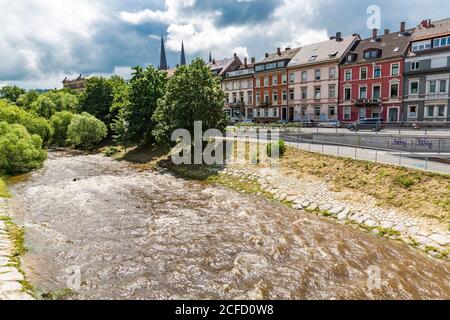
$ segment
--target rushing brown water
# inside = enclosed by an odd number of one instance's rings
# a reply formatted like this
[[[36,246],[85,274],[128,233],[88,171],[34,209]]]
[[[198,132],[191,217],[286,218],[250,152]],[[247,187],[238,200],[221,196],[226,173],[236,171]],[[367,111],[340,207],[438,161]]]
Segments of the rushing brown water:
[[[363,232],[270,202],[258,197],[187,181],[165,174],[140,171],[128,163],[114,161],[100,155],[77,155],[60,152],[51,154],[44,168],[12,186],[15,197],[14,206],[19,219],[26,227],[29,251],[24,262],[30,281],[39,288],[53,290],[65,288],[68,276],[65,270],[72,266],[80,266],[82,273],[82,286],[75,298],[82,299],[363,299],[411,299],[450,298],[450,267],[448,263],[433,260],[399,243],[379,238]],[[368,270],[372,265],[381,268],[381,289],[368,289]]]

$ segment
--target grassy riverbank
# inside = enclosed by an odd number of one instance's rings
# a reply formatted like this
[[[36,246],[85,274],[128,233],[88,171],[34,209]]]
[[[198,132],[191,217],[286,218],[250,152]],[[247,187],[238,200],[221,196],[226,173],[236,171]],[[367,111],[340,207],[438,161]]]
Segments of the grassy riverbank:
[[[10,197],[10,195],[7,189],[6,184],[6,183],[3,177],[0,176],[0,198],[6,198]]]

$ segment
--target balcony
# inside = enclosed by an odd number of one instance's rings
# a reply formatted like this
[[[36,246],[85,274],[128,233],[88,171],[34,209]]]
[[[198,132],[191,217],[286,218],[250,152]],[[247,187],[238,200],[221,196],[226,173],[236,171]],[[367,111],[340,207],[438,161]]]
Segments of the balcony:
[[[354,104],[358,106],[364,107],[369,106],[377,106],[381,104],[382,103],[382,99],[356,99],[358,100],[354,100]]]

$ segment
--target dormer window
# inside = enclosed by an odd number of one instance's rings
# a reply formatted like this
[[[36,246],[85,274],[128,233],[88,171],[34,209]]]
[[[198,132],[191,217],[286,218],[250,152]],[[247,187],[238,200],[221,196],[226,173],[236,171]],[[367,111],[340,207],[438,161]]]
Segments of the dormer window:
[[[377,49],[371,49],[373,50],[368,50],[364,52],[364,58],[367,60],[380,58],[381,56],[381,50]]]
[[[314,62],[317,58],[319,56],[316,55],[315,55],[311,56],[311,58],[309,60],[309,62]]]

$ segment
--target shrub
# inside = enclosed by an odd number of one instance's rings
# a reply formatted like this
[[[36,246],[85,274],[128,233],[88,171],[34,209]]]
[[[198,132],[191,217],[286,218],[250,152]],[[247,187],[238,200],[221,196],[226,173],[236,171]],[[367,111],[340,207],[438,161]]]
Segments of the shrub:
[[[408,189],[415,184],[415,180],[413,178],[403,174],[400,174],[394,178],[394,183],[397,185],[405,188]]]
[[[44,142],[48,142],[53,134],[53,130],[51,126],[47,120],[41,117],[37,116],[22,109],[16,106],[10,105],[4,102],[5,101],[0,101],[0,121],[6,122],[10,124],[20,124],[24,126],[31,135],[36,134],[40,136]]]
[[[272,157],[272,154],[277,152],[276,151],[278,150],[279,157],[282,158],[286,151],[286,146],[284,141],[283,140],[279,140],[281,141],[271,143],[267,145],[267,153],[268,157]]]
[[[80,115],[74,115],[74,116],[68,128],[68,141],[76,147],[88,150],[92,149],[107,136],[107,128],[104,123],[93,116],[85,112]]]
[[[42,149],[42,139],[37,135],[33,135],[29,134],[25,127],[19,124],[9,124],[5,122],[0,122],[0,172],[4,174],[18,174],[27,172],[41,167],[47,156],[46,151]]]
[[[58,112],[50,118],[50,122],[54,132],[52,140],[53,143],[59,146],[66,146],[67,144],[68,132],[68,128],[74,116],[75,115],[67,111]]]

